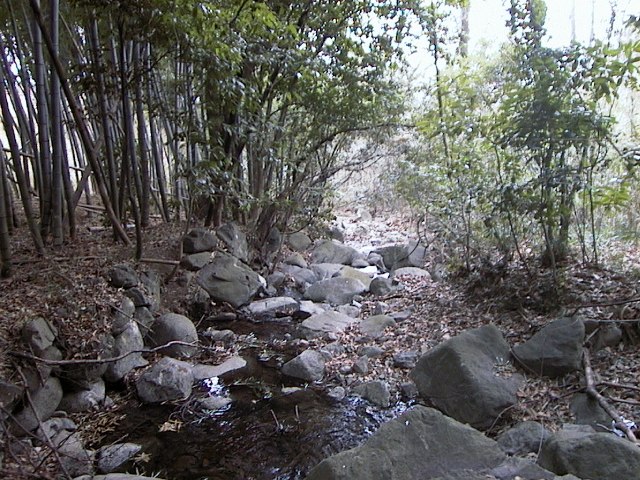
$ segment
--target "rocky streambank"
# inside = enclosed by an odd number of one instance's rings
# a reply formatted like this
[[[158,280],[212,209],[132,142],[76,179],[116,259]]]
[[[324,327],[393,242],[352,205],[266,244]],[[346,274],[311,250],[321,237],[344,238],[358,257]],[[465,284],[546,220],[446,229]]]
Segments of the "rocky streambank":
[[[163,291],[157,274],[128,264],[112,265],[105,278],[122,300],[112,311],[109,331],[99,333],[95,355],[90,360],[62,358],[56,324],[44,318],[29,319],[20,329],[28,351],[21,381],[3,381],[0,388],[8,441],[26,445],[46,444],[58,459],[63,473],[69,478],[132,471],[146,462],[170,478],[325,478],[373,479],[454,478],[540,479],[571,478],[640,478],[640,452],[629,442],[602,430],[602,410],[585,401],[588,421],[552,432],[537,422],[516,423],[495,440],[483,435],[523,402],[522,389],[527,377],[561,378],[580,370],[586,327],[582,317],[560,317],[541,327],[526,341],[511,345],[499,325],[483,320],[456,330],[435,318],[425,318],[412,303],[437,285],[438,272],[427,268],[430,250],[416,241],[378,242],[354,248],[332,237],[314,241],[302,231],[284,237],[274,230],[272,244],[263,246],[261,257],[270,259],[270,271],[258,271],[245,235],[235,223],[214,230],[196,228],[183,237],[179,279],[185,293],[181,312],[163,308]],[[132,399],[126,408],[140,410],[138,424],[123,421],[120,429],[103,445],[86,441],[86,431],[69,416],[116,410],[122,393]],[[620,338],[610,337],[607,345],[616,345]]]

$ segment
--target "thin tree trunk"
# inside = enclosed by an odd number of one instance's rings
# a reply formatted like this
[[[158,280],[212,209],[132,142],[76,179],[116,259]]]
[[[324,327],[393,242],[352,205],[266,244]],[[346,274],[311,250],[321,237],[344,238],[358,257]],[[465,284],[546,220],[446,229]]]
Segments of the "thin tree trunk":
[[[37,227],[30,199],[30,194],[22,166],[20,149],[15,136],[14,124],[8,102],[3,69],[0,69],[0,112],[2,113],[4,129],[9,145],[13,161],[13,165],[24,210],[24,212],[36,250],[39,255],[44,255],[44,244],[40,232]],[[0,49],[0,55],[5,56],[5,49]]]
[[[5,278],[11,276],[12,270],[10,246],[9,227],[10,222],[9,213],[10,206],[7,201],[8,197],[7,193],[8,185],[6,172],[5,155],[4,151],[0,151],[0,277]]]
[[[60,246],[64,243],[63,221],[62,216],[63,206],[62,183],[62,166],[63,162],[62,157],[63,153],[62,148],[62,122],[61,109],[60,86],[59,79],[55,71],[52,71],[50,80],[51,100],[50,110],[51,116],[52,175],[51,184],[51,223],[54,246]],[[51,34],[52,48],[55,56],[59,55],[59,0],[50,0]]]
[[[146,120],[144,114],[144,109],[142,89],[142,65],[140,55],[143,45],[136,41],[133,45],[133,61],[135,80],[135,94],[136,115],[138,131],[138,141],[140,161],[140,169],[139,173],[141,186],[141,196],[139,201],[141,225],[144,229],[149,226],[149,220],[150,180],[147,135]]]
[[[30,3],[50,54],[52,62],[60,79],[62,88],[72,113],[77,126],[90,163],[92,168],[98,189],[108,218],[114,227],[118,236],[126,245],[130,245],[131,243],[123,227],[119,220],[115,215],[103,178],[100,175],[99,163],[96,151],[88,129],[86,121],[70,88],[66,79],[66,75],[58,57],[54,55],[50,39],[46,33],[46,28],[44,24],[37,0],[30,0]]]

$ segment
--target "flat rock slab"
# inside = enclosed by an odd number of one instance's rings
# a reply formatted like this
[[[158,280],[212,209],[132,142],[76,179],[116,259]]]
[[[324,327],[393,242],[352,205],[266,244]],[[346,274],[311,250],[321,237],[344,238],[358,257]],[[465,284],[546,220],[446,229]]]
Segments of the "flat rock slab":
[[[281,317],[294,315],[300,308],[300,304],[294,299],[290,297],[273,297],[251,302],[247,307],[248,313],[259,319]]]
[[[393,277],[395,278],[403,276],[415,277],[418,278],[431,279],[431,275],[428,271],[421,268],[413,267],[402,267],[393,271]]]
[[[316,302],[327,302],[334,305],[343,305],[351,302],[356,295],[359,295],[367,291],[367,287],[363,283],[356,279],[340,277],[336,277],[318,282],[312,285],[305,291],[304,295],[306,299]]]
[[[239,356],[232,356],[221,364],[216,366],[212,365],[198,364],[193,367],[192,372],[195,380],[202,380],[208,378],[219,377],[242,369],[246,367],[247,363],[245,359]]]
[[[396,419],[386,423],[363,444],[355,448],[337,454],[324,460],[309,473],[306,480],[406,480],[448,478],[487,478],[481,475],[500,465],[507,458],[495,442],[468,426],[460,423],[431,408],[417,406],[406,412]],[[456,477],[455,473],[464,474]]]
[[[322,313],[313,315],[302,322],[299,328],[300,333],[306,338],[313,338],[325,336],[328,334],[337,334],[342,332],[348,327],[357,322],[358,320],[342,313],[331,311],[326,311]]]
[[[554,321],[540,330],[530,339],[522,344],[513,347],[513,356],[532,373],[555,378],[580,369],[585,331],[584,322],[579,318],[564,318]]]
[[[374,315],[362,320],[360,323],[360,330],[362,334],[370,338],[380,338],[384,333],[385,329],[396,325],[395,320],[391,316],[385,315]]]

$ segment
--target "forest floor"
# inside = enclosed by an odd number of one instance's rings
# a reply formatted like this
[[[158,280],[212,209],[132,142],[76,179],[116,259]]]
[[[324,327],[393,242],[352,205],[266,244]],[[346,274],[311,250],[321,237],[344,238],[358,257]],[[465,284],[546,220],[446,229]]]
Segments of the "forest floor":
[[[366,298],[362,305],[364,318],[382,300],[393,311],[412,310],[411,321],[402,322],[385,338],[383,346],[387,352],[417,350],[432,346],[467,329],[493,323],[501,330],[510,346],[522,342],[549,321],[576,310],[586,319],[622,322],[623,339],[616,347],[607,347],[592,354],[593,370],[602,386],[598,389],[624,417],[640,423],[640,351],[638,347],[640,310],[640,252],[619,247],[613,253],[624,268],[613,269],[572,263],[563,266],[555,284],[550,273],[529,265],[529,271],[520,266],[487,269],[463,275],[450,274],[437,281],[405,279],[405,290],[382,299]],[[120,293],[107,285],[105,277],[111,265],[132,259],[133,248],[113,243],[110,230],[83,228],[79,230],[76,240],[39,259],[34,253],[26,230],[14,234],[14,276],[0,281],[0,378],[19,383],[18,369],[23,363],[11,353],[21,350],[20,327],[28,319],[39,316],[52,320],[59,330],[60,346],[67,358],[89,357],[100,334],[109,330],[112,309],[120,304]],[[524,387],[518,393],[520,401],[486,433],[493,437],[520,420],[537,420],[553,431],[573,420],[569,405],[573,394],[584,389],[584,376],[579,372],[555,380],[525,375]],[[146,230],[144,257],[176,261],[183,225],[155,225]],[[87,414],[73,416],[92,442],[113,428],[123,414],[118,394],[114,395],[116,402],[109,413],[99,415]],[[383,378],[394,386],[408,380],[408,370],[393,369],[390,354],[370,361],[369,373],[360,380]],[[186,289],[178,274],[164,288],[162,309],[186,314]],[[365,245],[370,233],[353,227],[347,230],[346,244]],[[341,367],[356,359],[345,354],[331,361],[326,378],[332,379]],[[406,232],[405,218],[379,220],[380,228]],[[359,332],[354,329],[346,332],[340,340],[344,345],[357,345]],[[153,268],[166,278],[171,274],[172,266],[153,263],[144,266]],[[220,360],[235,352],[219,351]],[[611,385],[631,386],[636,388],[619,388]]]

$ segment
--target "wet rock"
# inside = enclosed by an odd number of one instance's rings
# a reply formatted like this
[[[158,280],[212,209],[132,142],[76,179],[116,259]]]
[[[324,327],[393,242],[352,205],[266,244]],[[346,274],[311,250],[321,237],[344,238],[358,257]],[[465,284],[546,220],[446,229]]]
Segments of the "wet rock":
[[[523,456],[529,453],[538,453],[546,439],[550,436],[550,432],[540,423],[532,421],[525,421],[517,424],[513,427],[503,433],[498,437],[497,442],[505,453],[509,455],[516,455]]]
[[[324,376],[325,364],[324,356],[320,352],[312,350],[306,350],[293,359],[283,365],[282,369],[282,373],[289,376],[312,382],[321,380]]]
[[[168,313],[159,317],[155,322],[152,330],[149,335],[149,342],[151,346],[156,347],[174,341],[189,343],[198,343],[198,338],[196,328],[191,320],[183,315],[172,313]],[[198,347],[178,344],[172,345],[161,350],[163,354],[171,356],[175,358],[189,358],[196,353]]]
[[[213,233],[205,228],[193,228],[183,239],[183,252],[186,254],[194,254],[204,252],[212,252],[217,246],[217,239]]]
[[[327,302],[336,305],[341,305],[349,303],[353,300],[355,296],[367,291],[366,287],[358,280],[347,278],[337,277],[317,282],[307,288],[304,294],[305,298],[317,302]]]
[[[193,375],[195,380],[201,380],[209,378],[218,377],[240,370],[246,367],[247,363],[245,359],[237,355],[231,357],[219,365],[213,366],[214,365],[197,364],[192,369]]]
[[[353,365],[352,370],[355,373],[365,375],[369,372],[369,357],[365,356],[362,356],[357,359],[356,360]]]
[[[305,251],[312,246],[312,241],[306,233],[302,232],[294,232],[296,233],[289,234],[286,239],[286,242],[291,249],[295,251],[301,252]]]
[[[466,331],[440,344],[423,355],[410,375],[416,384],[422,397],[429,400],[438,408],[451,417],[477,428],[489,428],[503,411],[517,401],[516,395],[521,379],[518,375],[507,378],[496,375],[496,365],[504,362],[509,356],[509,347],[498,329],[493,324]]]
[[[365,319],[360,322],[360,330],[362,334],[369,338],[379,338],[383,335],[386,328],[395,326],[396,324],[395,320],[391,317],[387,315],[374,315]]]
[[[75,413],[84,412],[90,410],[95,410],[103,404],[106,393],[105,384],[102,379],[99,379],[91,385],[89,389],[65,394],[60,403],[57,409],[70,413]]]
[[[217,396],[210,396],[198,400],[199,407],[205,410],[216,411],[221,410],[225,408],[231,404],[233,400],[229,397]]]
[[[261,280],[258,274],[254,272],[246,266],[238,262],[236,258],[220,252],[212,261],[197,273],[196,277],[196,281],[209,295],[214,301],[226,302],[237,308],[248,303],[262,286]]]
[[[419,356],[418,352],[414,351],[407,351],[405,352],[399,352],[393,355],[393,363],[395,368],[409,369],[414,368],[417,362]]]
[[[183,268],[190,271],[198,271],[211,261],[212,257],[211,252],[205,251],[204,252],[196,253],[188,255],[182,258],[180,265]]]
[[[115,357],[126,355],[121,359],[108,363],[106,371],[104,375],[106,380],[110,382],[116,382],[121,380],[129,373],[136,368],[145,366],[149,363],[142,357],[140,351],[144,349],[144,342],[137,323],[130,321],[127,326],[114,340],[113,355]]]
[[[21,330],[22,340],[37,356],[45,350],[53,345],[57,335],[57,329],[48,321],[41,317],[37,317],[25,323]]]
[[[385,296],[390,294],[396,291],[397,289],[392,279],[381,277],[376,277],[371,281],[369,289],[372,294],[376,296]]]
[[[589,395],[583,393],[580,393],[573,395],[570,405],[570,412],[574,415],[576,424],[585,425],[590,425],[596,431],[606,431],[606,427],[610,425],[611,419],[604,409],[600,406],[598,402]]]
[[[300,253],[295,253],[291,255],[284,259],[284,263],[288,265],[290,265],[297,266],[301,268],[308,268],[308,264],[304,258]]]
[[[47,421],[56,410],[63,396],[63,391],[59,380],[54,377],[49,377],[44,384],[30,393],[31,403],[26,405],[22,410],[15,415],[15,433],[22,435],[36,428],[40,421]]]
[[[564,318],[552,322],[543,328],[530,339],[522,344],[513,347],[513,354],[517,361],[526,367],[530,372],[553,378],[561,376],[576,370],[580,369],[585,331],[583,321],[578,318]]]
[[[156,403],[187,398],[191,394],[192,388],[192,384],[194,379],[191,366],[187,363],[168,357],[163,357],[160,361],[144,372],[138,379],[136,383],[137,392],[142,401],[149,403]]]
[[[118,443],[101,447],[97,453],[97,467],[99,473],[110,473],[125,469],[133,458],[136,455],[142,450],[142,446],[135,443]]]
[[[375,380],[357,386],[353,389],[354,393],[360,396],[374,404],[387,409],[390,405],[390,393],[389,388],[386,382]]]
[[[348,266],[344,266],[346,267],[342,267],[338,274],[340,277],[349,278],[355,279],[360,281],[365,287],[368,290],[371,283],[372,279],[370,275],[355,268]]]
[[[313,249],[311,253],[312,263],[332,263],[337,264],[350,265],[354,259],[360,256],[356,250],[351,247],[346,246],[341,243],[330,240],[325,240],[319,242]]]
[[[108,276],[108,283],[115,288],[130,288],[138,285],[139,280],[136,272],[131,265],[125,264],[114,265],[109,271]]]
[[[403,267],[397,269],[393,271],[393,277],[395,278],[403,276],[406,276],[418,278],[422,278],[430,280],[432,275],[426,270],[420,268],[414,267]]]
[[[538,461],[540,466],[559,475],[571,474],[584,479],[612,480],[640,478],[640,449],[629,441],[608,433],[590,433],[571,431],[561,431],[549,437],[543,445]]]
[[[337,454],[324,460],[309,473],[306,480],[381,480],[450,479],[455,478],[467,480],[486,477],[477,474],[483,474],[500,465],[506,458],[494,441],[487,438],[479,432],[444,415],[434,409],[418,406],[406,412],[396,419],[384,424],[366,441],[360,446]]]
[[[338,312],[326,311],[320,314],[313,315],[302,322],[299,327],[299,333],[305,338],[313,338],[322,337],[331,334],[337,334],[342,332],[348,327],[358,320]]]
[[[294,299],[290,297],[273,297],[251,302],[247,308],[248,313],[258,319],[265,319],[289,316],[294,315],[300,308],[300,304]]]
[[[243,262],[248,263],[249,261],[249,248],[246,236],[237,224],[230,222],[219,227],[216,231],[217,236],[225,245],[230,254]]]

